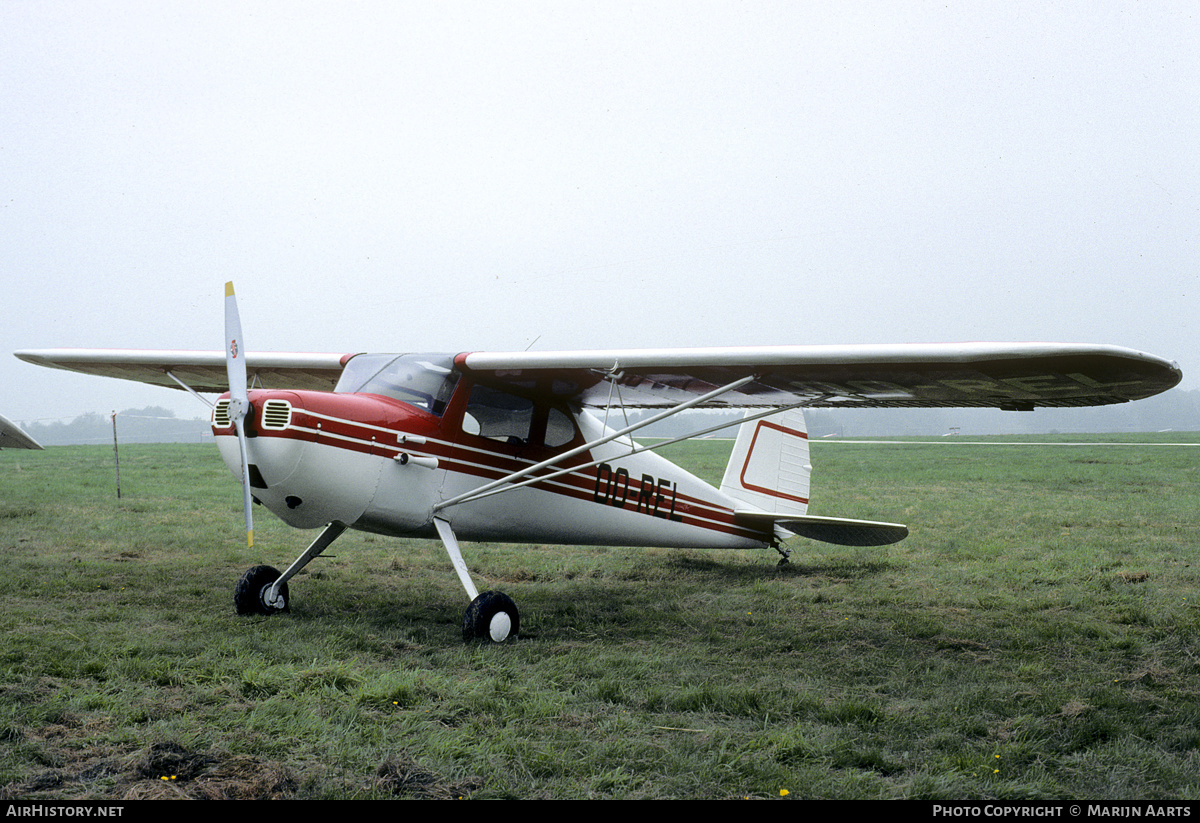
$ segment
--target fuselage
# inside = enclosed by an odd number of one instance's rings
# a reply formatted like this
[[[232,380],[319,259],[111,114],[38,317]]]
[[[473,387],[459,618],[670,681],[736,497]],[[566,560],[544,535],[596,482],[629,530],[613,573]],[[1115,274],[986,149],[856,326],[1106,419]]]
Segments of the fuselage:
[[[655,453],[630,454],[631,441],[625,438],[594,446],[532,476],[541,477],[572,467],[570,473],[441,508],[443,503],[612,433],[597,418],[535,387],[525,395],[477,383],[453,368],[453,360],[445,355],[361,356],[351,361],[336,392],[258,390],[248,393],[253,409],[247,420],[247,445],[253,497],[291,526],[315,529],[335,520],[357,529],[401,537],[436,537],[433,517],[445,518],[463,540],[712,548],[758,548],[769,544],[771,536],[735,519],[735,500]],[[212,426],[221,455],[235,476],[242,476],[236,434],[218,402]]]

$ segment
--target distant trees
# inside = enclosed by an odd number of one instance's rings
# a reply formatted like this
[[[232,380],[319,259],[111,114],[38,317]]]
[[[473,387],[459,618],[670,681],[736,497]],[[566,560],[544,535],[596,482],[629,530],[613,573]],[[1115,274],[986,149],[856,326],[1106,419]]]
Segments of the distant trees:
[[[120,443],[177,442],[200,442],[205,436],[212,437],[208,418],[178,419],[172,410],[161,407],[149,406],[141,409],[127,409],[116,413],[117,435]],[[44,446],[93,443],[111,443],[113,439],[112,415],[91,412],[79,416],[67,422],[34,423],[22,426],[24,430]]]

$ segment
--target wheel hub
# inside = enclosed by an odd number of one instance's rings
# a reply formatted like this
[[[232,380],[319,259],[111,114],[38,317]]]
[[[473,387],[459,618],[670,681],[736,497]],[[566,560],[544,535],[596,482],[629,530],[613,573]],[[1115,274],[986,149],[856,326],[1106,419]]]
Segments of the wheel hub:
[[[494,642],[500,642],[507,638],[511,632],[512,624],[511,617],[505,612],[501,611],[492,617],[488,629],[490,637]]]
[[[276,610],[283,610],[286,606],[286,600],[280,592],[273,600],[270,595],[271,590],[274,584],[264,585],[260,593],[260,600],[267,609]]]

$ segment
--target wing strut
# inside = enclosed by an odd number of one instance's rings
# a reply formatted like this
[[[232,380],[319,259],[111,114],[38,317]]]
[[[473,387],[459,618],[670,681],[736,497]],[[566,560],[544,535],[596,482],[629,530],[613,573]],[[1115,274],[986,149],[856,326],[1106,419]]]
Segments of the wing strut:
[[[469,597],[473,601],[479,596],[479,592],[473,583],[463,557],[456,537],[448,521],[441,518],[434,518],[434,524],[451,560],[453,566],[461,582]]]
[[[198,393],[191,387],[178,378],[172,371],[168,370],[164,373],[172,380],[194,397],[211,408],[215,407],[213,403]]]
[[[556,465],[569,458],[629,434],[637,430],[742,387],[755,379],[755,375],[750,375],[688,401],[682,403],[642,421],[526,468],[497,479],[476,489],[451,498],[435,505],[432,510],[436,512],[451,506],[477,499],[497,489],[534,472]],[[544,477],[536,477],[529,482],[535,482],[547,479]],[[779,409],[774,409],[771,413],[776,413]],[[579,467],[572,467],[571,472]]]

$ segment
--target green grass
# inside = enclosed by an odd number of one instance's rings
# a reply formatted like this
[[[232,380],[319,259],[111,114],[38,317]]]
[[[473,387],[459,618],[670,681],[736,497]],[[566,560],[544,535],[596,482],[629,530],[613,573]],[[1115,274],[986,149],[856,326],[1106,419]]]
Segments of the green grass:
[[[463,549],[481,587],[504,589],[521,607],[522,638],[502,646],[464,645],[458,637],[466,598],[439,543],[348,533],[292,583],[293,612],[267,619],[234,615],[232,585],[251,564],[288,564],[311,537],[260,514],[253,552],[242,541],[239,489],[213,450],[180,444],[122,448],[122,498],[116,499],[111,449],[85,446],[0,454],[0,796],[26,798],[250,797],[699,798],[777,797],[802,798],[1196,798],[1200,793],[1200,668],[1197,656],[1200,451],[1167,447],[864,445],[817,444],[812,512],[910,523],[910,539],[879,550],[796,541],[792,564],[778,569],[774,552],[716,552],[467,544]],[[709,479],[720,479],[730,443],[706,441],[671,448],[667,455]],[[1124,439],[1194,440],[1174,433]]]

